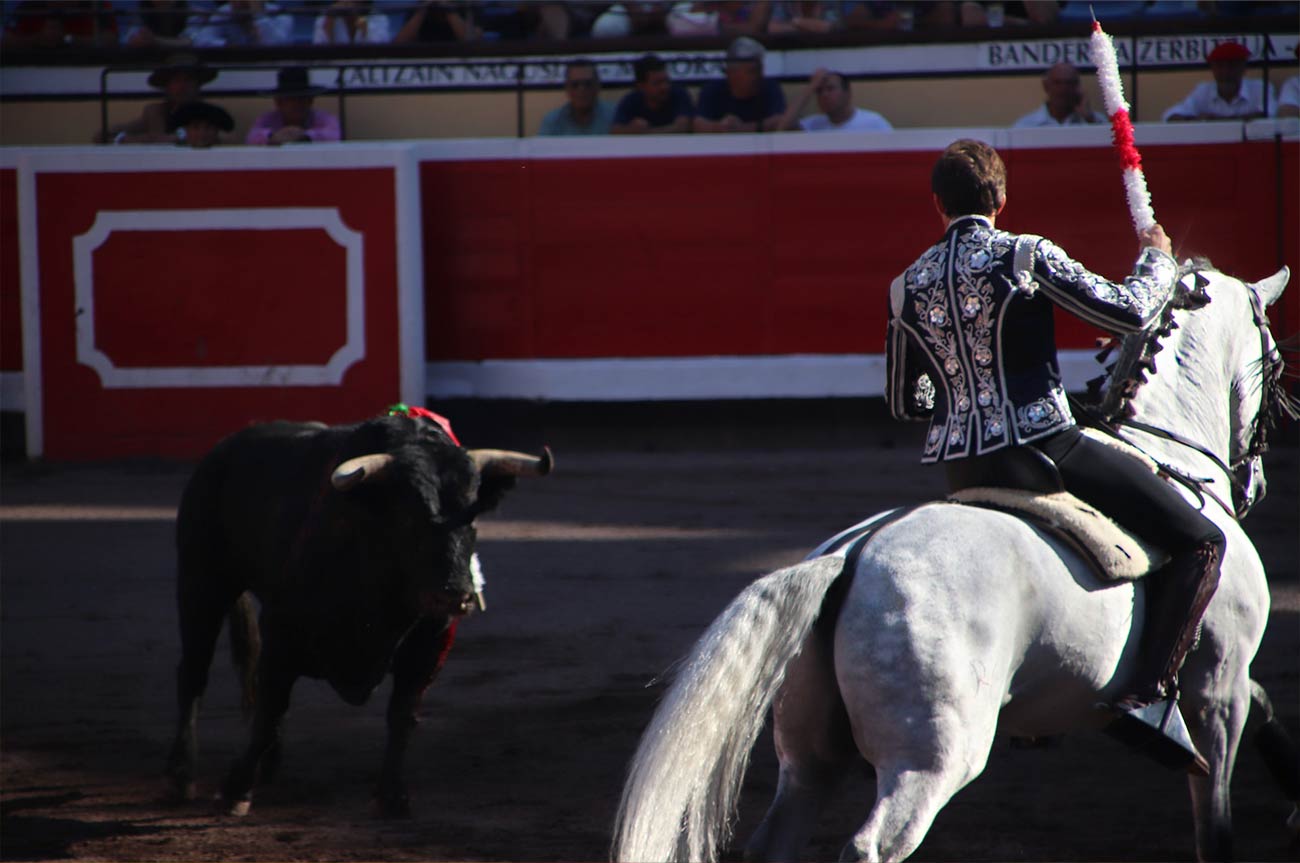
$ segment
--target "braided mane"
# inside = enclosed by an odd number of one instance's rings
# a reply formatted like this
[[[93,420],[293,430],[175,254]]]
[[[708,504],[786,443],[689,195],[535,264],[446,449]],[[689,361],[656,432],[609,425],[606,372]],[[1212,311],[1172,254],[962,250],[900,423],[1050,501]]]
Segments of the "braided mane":
[[[1180,269],[1174,292],[1155,323],[1142,332],[1125,337],[1118,345],[1119,353],[1115,361],[1106,367],[1106,374],[1087,382],[1087,394],[1095,412],[1107,425],[1121,424],[1136,417],[1132,403],[1140,388],[1156,370],[1155,355],[1164,349],[1163,340],[1179,326],[1174,319],[1176,311],[1200,309],[1212,300],[1205,289],[1209,282],[1205,272],[1221,273],[1207,258],[1196,258],[1186,262]],[[1269,432],[1283,421],[1300,419],[1300,398],[1291,391],[1296,374],[1284,355],[1296,353],[1296,338],[1275,342],[1276,352],[1270,357],[1262,357],[1259,379],[1263,391],[1248,457],[1267,451]],[[1104,363],[1116,346],[1112,341],[1097,356],[1098,361]]]
[[[1176,311],[1184,309],[1194,310],[1207,305],[1211,299],[1205,289],[1210,281],[1199,271],[1210,270],[1218,272],[1207,259],[1194,259],[1181,266],[1174,292],[1155,323],[1143,331],[1128,336],[1118,343],[1119,353],[1115,361],[1106,367],[1106,373],[1087,382],[1087,395],[1105,421],[1111,423],[1134,418],[1135,412],[1132,402],[1140,388],[1156,370],[1155,356],[1164,349],[1163,339],[1179,326],[1174,319]],[[1097,356],[1097,361],[1104,363],[1117,346],[1112,341]]]

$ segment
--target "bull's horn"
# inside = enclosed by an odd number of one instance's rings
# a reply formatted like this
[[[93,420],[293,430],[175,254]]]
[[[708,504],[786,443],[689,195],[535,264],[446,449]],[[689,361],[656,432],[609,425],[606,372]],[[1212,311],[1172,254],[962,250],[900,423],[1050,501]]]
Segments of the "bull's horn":
[[[331,475],[331,483],[338,491],[348,491],[366,480],[382,474],[395,460],[391,453],[378,453],[365,455],[349,459],[338,466]]]
[[[544,454],[540,458],[517,452],[491,449],[479,449],[467,451],[481,474],[488,475],[544,476],[550,473],[554,466],[554,459],[549,447],[544,447]]]

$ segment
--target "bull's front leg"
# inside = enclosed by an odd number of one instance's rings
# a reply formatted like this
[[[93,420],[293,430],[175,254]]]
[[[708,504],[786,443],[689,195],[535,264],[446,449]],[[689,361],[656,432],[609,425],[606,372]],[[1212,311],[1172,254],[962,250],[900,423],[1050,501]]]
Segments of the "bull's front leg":
[[[258,667],[257,696],[249,743],[243,755],[233,763],[224,782],[221,799],[229,814],[239,816],[247,815],[251,807],[252,789],[258,780],[261,766],[270,753],[278,752],[283,718],[289,707],[291,690],[298,676],[291,664],[285,659],[272,641],[267,644]]]
[[[378,813],[384,817],[409,817],[411,813],[409,796],[404,777],[404,758],[414,729],[420,721],[418,711],[424,692],[436,677],[444,663],[454,639],[457,619],[444,617],[422,619],[402,642],[395,655],[392,669],[393,687],[387,711],[387,741],[379,779],[375,792],[375,803]]]

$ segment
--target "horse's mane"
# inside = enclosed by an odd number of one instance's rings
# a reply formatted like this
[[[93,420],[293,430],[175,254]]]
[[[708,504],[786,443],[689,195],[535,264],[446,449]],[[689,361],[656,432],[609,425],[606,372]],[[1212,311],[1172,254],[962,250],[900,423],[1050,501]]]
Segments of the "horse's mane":
[[[1131,419],[1135,413],[1132,402],[1140,388],[1156,370],[1155,356],[1164,349],[1163,340],[1179,327],[1173,317],[1178,310],[1201,308],[1211,301],[1204,288],[1210,283],[1203,271],[1219,272],[1207,258],[1197,258],[1185,262],[1180,268],[1173,295],[1154,324],[1141,332],[1125,337],[1118,345],[1119,350],[1116,360],[1106,367],[1106,374],[1087,382],[1088,399],[1096,405],[1095,411],[1108,423]],[[1096,357],[1104,364],[1117,345],[1111,341]]]
[[[1118,356],[1106,369],[1106,373],[1088,382],[1087,392],[1094,411],[1106,424],[1121,423],[1134,417],[1133,399],[1156,369],[1155,355],[1164,349],[1163,341],[1180,325],[1174,320],[1176,311],[1200,309],[1212,300],[1206,289],[1210,282],[1205,273],[1222,273],[1208,258],[1197,257],[1185,261],[1180,267],[1173,295],[1154,324],[1141,332],[1126,337],[1118,343]],[[1300,398],[1288,390],[1288,382],[1297,378],[1293,363],[1288,363],[1285,356],[1300,353],[1300,333],[1275,342],[1279,353],[1274,360],[1261,360],[1274,366],[1264,369],[1260,379],[1265,389],[1261,404],[1261,422],[1257,429],[1258,444],[1264,448],[1267,431],[1285,416],[1293,420],[1300,417]],[[1112,341],[1096,357],[1104,364],[1117,345]]]

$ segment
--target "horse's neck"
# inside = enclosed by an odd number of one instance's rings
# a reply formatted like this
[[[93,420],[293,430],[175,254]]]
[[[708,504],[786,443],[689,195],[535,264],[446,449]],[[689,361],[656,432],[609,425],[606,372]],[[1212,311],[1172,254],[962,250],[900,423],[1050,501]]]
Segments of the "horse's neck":
[[[1175,317],[1178,327],[1163,340],[1164,349],[1155,356],[1156,370],[1138,390],[1132,401],[1135,419],[1191,440],[1213,452],[1222,461],[1227,462],[1231,436],[1231,423],[1227,407],[1231,383],[1224,358],[1235,346],[1229,342],[1231,335],[1218,325],[1219,317],[1180,310]],[[1193,449],[1157,436],[1143,435],[1142,447],[1160,460],[1198,476],[1207,476],[1212,463]]]

